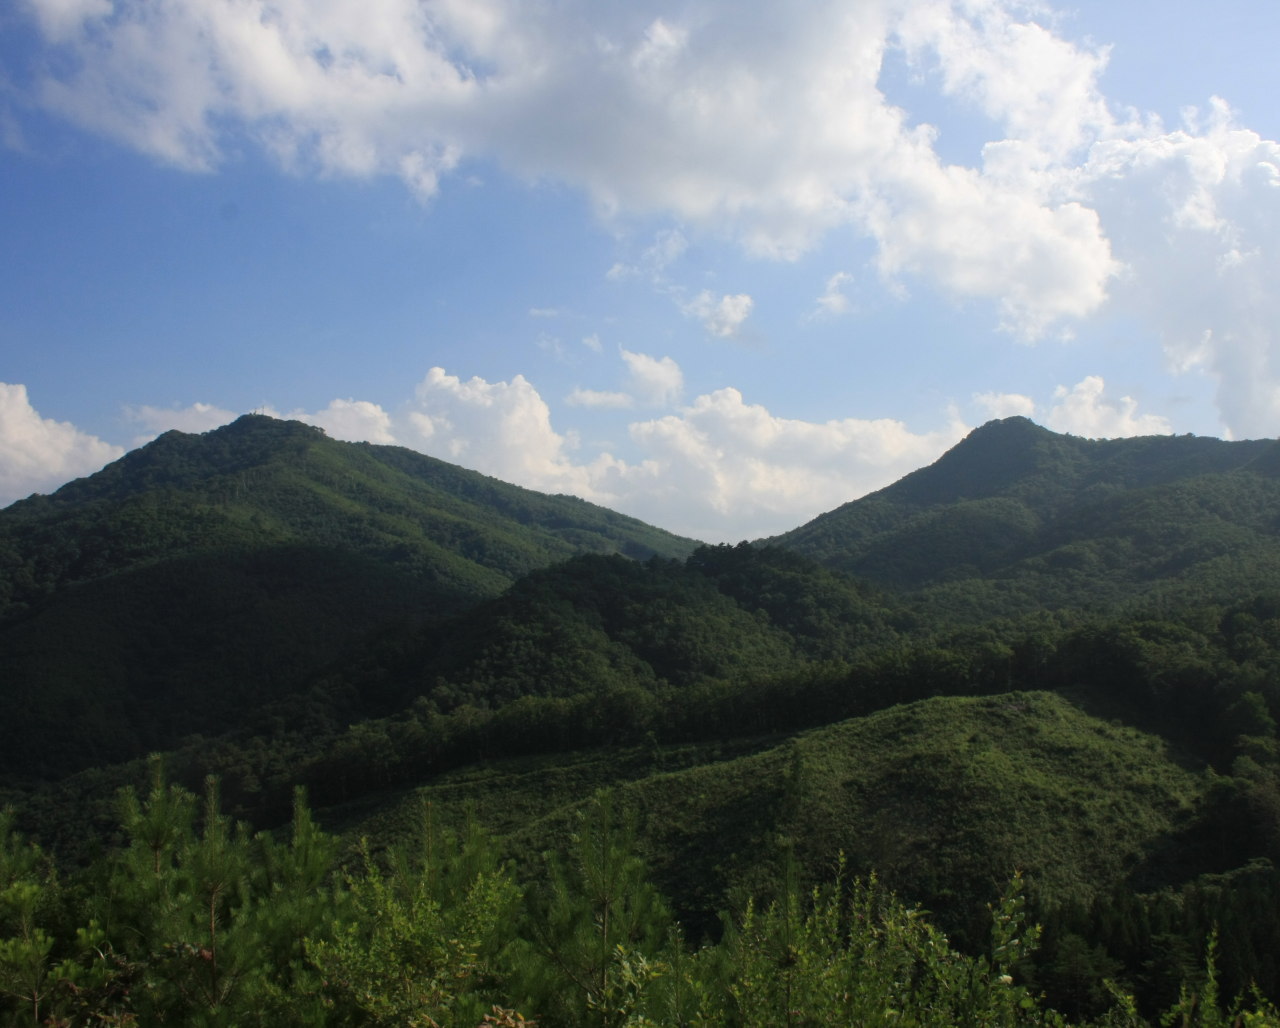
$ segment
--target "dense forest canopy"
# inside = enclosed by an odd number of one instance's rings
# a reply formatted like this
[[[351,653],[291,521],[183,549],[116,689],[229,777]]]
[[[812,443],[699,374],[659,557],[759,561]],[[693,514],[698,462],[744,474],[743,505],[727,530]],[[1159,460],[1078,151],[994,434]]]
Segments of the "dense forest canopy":
[[[1094,441],[1056,435],[1018,417],[982,427],[930,467],[770,541],[706,547],[576,499],[535,494],[399,448],[340,443],[307,426],[252,416],[201,437],[170,432],[91,477],[0,511],[0,783],[11,811],[0,832],[0,995],[11,1024],[248,1023],[629,1025],[891,1023],[1023,1024],[1272,1023],[1280,988],[1280,590],[1280,444],[1187,437]]]

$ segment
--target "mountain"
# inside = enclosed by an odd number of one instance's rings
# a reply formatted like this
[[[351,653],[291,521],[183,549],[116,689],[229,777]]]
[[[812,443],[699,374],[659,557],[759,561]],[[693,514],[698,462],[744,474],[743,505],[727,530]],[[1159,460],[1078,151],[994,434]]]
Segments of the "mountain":
[[[1230,442],[1193,436],[1092,440],[1056,434],[1018,416],[981,426],[932,464],[879,491],[845,505],[767,542],[793,549],[838,570],[916,595],[935,607],[970,617],[1010,615],[1047,607],[1105,608],[1154,597],[1162,602],[1219,601],[1271,588],[1280,566],[1280,443],[1271,440]]]
[[[304,424],[247,416],[203,436],[169,432],[90,477],[0,510],[0,694],[7,713],[0,725],[0,773],[55,774],[169,747],[190,733],[214,734],[242,724],[257,708],[304,688],[319,670],[365,647],[373,634],[436,623],[504,589],[521,575],[581,553],[621,553],[635,558],[684,556],[697,544],[573,497],[540,495],[402,448],[339,442]],[[350,703],[354,716],[377,704],[378,697],[357,697]]]
[[[1181,437],[1094,442],[1053,434],[1021,418],[987,424],[931,466],[765,545],[701,546],[578,500],[531,493],[398,448],[340,443],[307,426],[251,416],[202,437],[170,433],[89,478],[0,512],[0,803],[67,864],[86,862],[118,835],[118,787],[141,784],[152,762],[188,790],[212,776],[222,808],[262,829],[282,825],[301,786],[324,824],[369,837],[377,854],[412,820],[457,824],[474,812],[534,881],[572,837],[584,801],[600,788],[644,827],[644,852],[694,938],[716,935],[717,914],[743,895],[776,896],[786,881],[821,882],[839,855],[929,908],[965,946],[985,946],[985,909],[1017,867],[1026,872],[1036,913],[1051,923],[1041,981],[1066,995],[1082,982],[1105,1000],[1101,979],[1123,963],[1131,982],[1157,967],[1148,997],[1166,1005],[1195,973],[1208,926],[1220,921],[1223,980],[1233,994],[1252,982],[1280,997],[1273,912],[1280,890],[1280,599],[1275,598],[1280,447]]]

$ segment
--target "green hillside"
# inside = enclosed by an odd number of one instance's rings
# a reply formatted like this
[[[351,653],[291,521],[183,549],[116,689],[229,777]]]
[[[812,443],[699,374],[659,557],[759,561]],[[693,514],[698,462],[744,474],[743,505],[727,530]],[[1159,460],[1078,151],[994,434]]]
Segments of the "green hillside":
[[[775,884],[784,841],[790,844],[810,880],[821,880],[835,855],[843,850],[857,873],[876,871],[889,886],[932,909],[952,928],[980,922],[983,904],[997,896],[1015,870],[1023,871],[1042,902],[1087,901],[1108,893],[1190,821],[1205,790],[1205,778],[1179,765],[1160,738],[1092,717],[1058,695],[1020,692],[993,697],[937,697],[805,733],[741,757],[716,746],[674,747],[668,752],[624,751],[611,759],[602,754],[552,761],[497,761],[484,771],[464,770],[446,775],[406,800],[410,810],[425,797],[450,821],[471,805],[482,820],[512,837],[515,851],[537,852],[555,847],[578,809],[597,788],[618,786],[617,802],[643,813],[647,850],[658,881],[687,919],[708,927],[738,889],[759,893]]]
[[[304,690],[320,671],[365,649],[374,635],[429,625],[498,593],[522,574],[584,552],[683,556],[696,544],[574,498],[540,495],[399,448],[337,442],[309,426],[248,415],[202,437],[170,432],[94,475],[0,511],[0,694],[9,714],[0,723],[0,773],[49,776],[171,747],[191,733],[216,734],[239,727],[264,705]],[[378,696],[356,697],[342,713],[354,718],[384,709]]]
[[[777,675],[809,661],[836,660],[896,637],[891,611],[852,581],[786,551],[723,546],[699,548],[686,562],[650,561],[643,564],[615,557],[581,557],[526,576],[500,597],[480,605],[437,634],[416,658],[427,673],[418,691],[445,705],[463,701],[495,706],[523,695],[569,695],[621,687],[685,687],[701,682]]]
[[[1222,994],[1280,996],[1280,871],[1280,601],[1275,594],[1280,473],[1277,444],[1165,438],[1093,442],[1052,434],[1020,418],[986,425],[932,466],[766,545],[700,546],[575,499],[537,495],[397,448],[338,443],[303,425],[251,417],[201,437],[170,433],[90,478],[0,511],[0,794],[54,858],[37,860],[0,829],[0,1010],[21,924],[108,924],[109,946],[58,942],[86,994],[134,1009],[91,983],[148,981],[147,1018],[200,1009],[203,1023],[235,1023],[232,1013],[194,1003],[181,983],[202,973],[199,922],[155,921],[142,866],[176,895],[233,852],[242,877],[205,907],[257,925],[243,950],[263,980],[293,982],[263,999],[281,1017],[290,988],[303,989],[317,1023],[402,1023],[360,1005],[399,1002],[387,981],[348,991],[328,971],[372,973],[427,957],[366,953],[384,924],[462,931],[476,911],[439,881],[415,884],[393,847],[428,822],[465,838],[476,821],[496,835],[483,864],[523,911],[487,912],[514,928],[489,954],[503,970],[474,993],[537,1010],[547,1025],[629,1024],[597,1014],[602,992],[571,1010],[531,953],[584,872],[583,840],[606,808],[618,822],[596,855],[636,845],[651,871],[620,855],[628,876],[614,898],[650,909],[649,927],[623,944],[619,975],[688,957],[726,1024],[749,1024],[729,978],[756,958],[743,939],[759,928],[775,898],[797,910],[833,881],[835,862],[928,909],[930,947],[992,986],[1014,978],[1037,1024],[1042,997],[1083,1024],[1107,1010],[1111,977],[1152,1017],[1205,983],[1205,943],[1216,924]],[[1029,913],[1047,926],[1040,953],[985,966],[991,904],[1020,871]],[[314,860],[193,805],[206,783],[219,808],[259,829],[280,830],[301,787],[324,825],[345,835]],[[312,951],[272,919],[290,860],[305,862]],[[343,930],[310,900],[330,890],[368,915],[336,965]],[[924,931],[925,917],[884,898],[897,923]],[[786,978],[788,942],[760,980]],[[147,786],[156,752],[174,786]],[[95,903],[118,893],[137,924]],[[63,894],[48,884],[59,864],[77,883]],[[18,901],[43,891],[47,905],[24,915]],[[152,789],[146,814],[124,789]],[[289,970],[261,956],[269,936]],[[826,938],[838,950],[854,936],[844,926]],[[484,1007],[448,1016],[472,1028]],[[190,823],[174,835],[162,822],[182,814]],[[409,917],[409,895],[436,897]]]
[[[795,550],[841,571],[916,595],[932,609],[970,619],[1048,608],[1106,609],[1130,603],[1223,601],[1270,588],[1280,570],[1280,525],[1273,514],[1280,500],[1275,441],[1230,442],[1190,436],[1092,440],[1054,434],[1021,417],[984,425],[934,463],[877,492],[843,506],[769,542]]]
[[[540,495],[402,448],[337,442],[311,426],[248,414],[229,425],[200,436],[170,431],[90,477],[70,483],[51,495],[31,497],[0,511],[0,557],[6,570],[0,614],[10,615],[69,585],[173,557],[239,546],[304,545],[326,546],[366,555],[414,579],[444,609],[495,593],[523,573],[582,552],[620,552],[635,557],[686,555],[696,544],[574,497]]]

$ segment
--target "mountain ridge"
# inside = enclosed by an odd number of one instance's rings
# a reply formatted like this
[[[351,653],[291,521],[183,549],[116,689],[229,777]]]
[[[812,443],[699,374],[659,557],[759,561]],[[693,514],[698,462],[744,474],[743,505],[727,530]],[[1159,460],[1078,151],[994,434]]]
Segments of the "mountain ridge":
[[[700,546],[579,500],[532,493],[402,449],[336,442],[311,427],[250,417],[204,437],[170,433],[101,474],[0,513],[0,783],[25,820],[74,862],[102,843],[119,786],[140,785],[154,751],[188,790],[212,779],[227,810],[263,829],[281,826],[300,787],[325,819],[383,845],[426,797],[443,821],[461,822],[471,800],[488,806],[516,861],[563,846],[585,798],[601,787],[643,819],[659,881],[706,932],[737,890],[774,896],[792,858],[799,873],[820,882],[838,852],[934,910],[978,947],[977,920],[1018,864],[1057,925],[1042,971],[1067,976],[1072,945],[1109,946],[1137,974],[1170,938],[1193,949],[1203,943],[1201,915],[1234,919],[1253,935],[1222,933],[1224,981],[1244,989],[1275,927],[1255,913],[1280,894],[1280,687],[1280,495],[1276,443],[1156,438],[1099,442],[1058,435],[1022,419],[987,424],[928,468],[820,518],[832,549],[812,556],[783,546]],[[1134,924],[1160,913],[1148,937],[1092,920],[1118,894]],[[1243,900],[1214,884],[1239,872],[1257,887]]]
[[[1234,552],[1257,565],[1247,588],[1265,588],[1269,575],[1280,566],[1280,538],[1272,511],[1279,500],[1280,444],[1273,440],[1227,441],[1193,436],[1090,440],[1050,432],[1023,417],[987,422],[930,465],[889,486],[823,514],[793,530],[761,541],[798,551],[834,569],[943,604],[954,582],[1003,581],[1010,596],[974,608],[979,617],[1037,606],[1054,607],[1136,601],[1158,589],[1216,595],[1221,559]],[[1114,597],[1068,581],[1072,569],[1109,567],[1112,579],[1126,578]],[[1180,510],[1186,517],[1179,530],[1160,510]],[[1233,538],[1231,546],[1218,545],[1218,536]]]
[[[406,450],[332,440],[311,426],[248,414],[229,425],[201,435],[171,432],[49,496],[30,497],[0,512],[0,660],[7,668],[2,696],[11,713],[0,728],[0,771],[74,769],[172,746],[187,733],[220,733],[265,704],[304,689],[331,662],[349,660],[371,635],[389,627],[430,625],[499,593],[524,574],[582,553],[683,557],[697,544],[577,498],[546,496]],[[68,746],[55,753],[40,741],[59,723]],[[369,710],[354,700],[353,716]]]

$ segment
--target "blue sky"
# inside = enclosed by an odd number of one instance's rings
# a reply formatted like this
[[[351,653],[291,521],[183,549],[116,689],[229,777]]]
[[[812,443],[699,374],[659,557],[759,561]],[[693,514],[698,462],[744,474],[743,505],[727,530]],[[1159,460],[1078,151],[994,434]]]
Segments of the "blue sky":
[[[1096,437],[1183,431],[1238,438],[1280,435],[1280,113],[1276,61],[1280,11],[1249,1],[1043,4],[1003,0],[809,0],[791,3],[426,0],[16,0],[0,14],[0,503],[54,488],[170,428],[202,432],[252,409],[310,421],[339,438],[399,443],[543,491],[575,493],[682,533],[717,542],[781,532],[927,463],[988,418],[1022,413],[1055,430]]]

